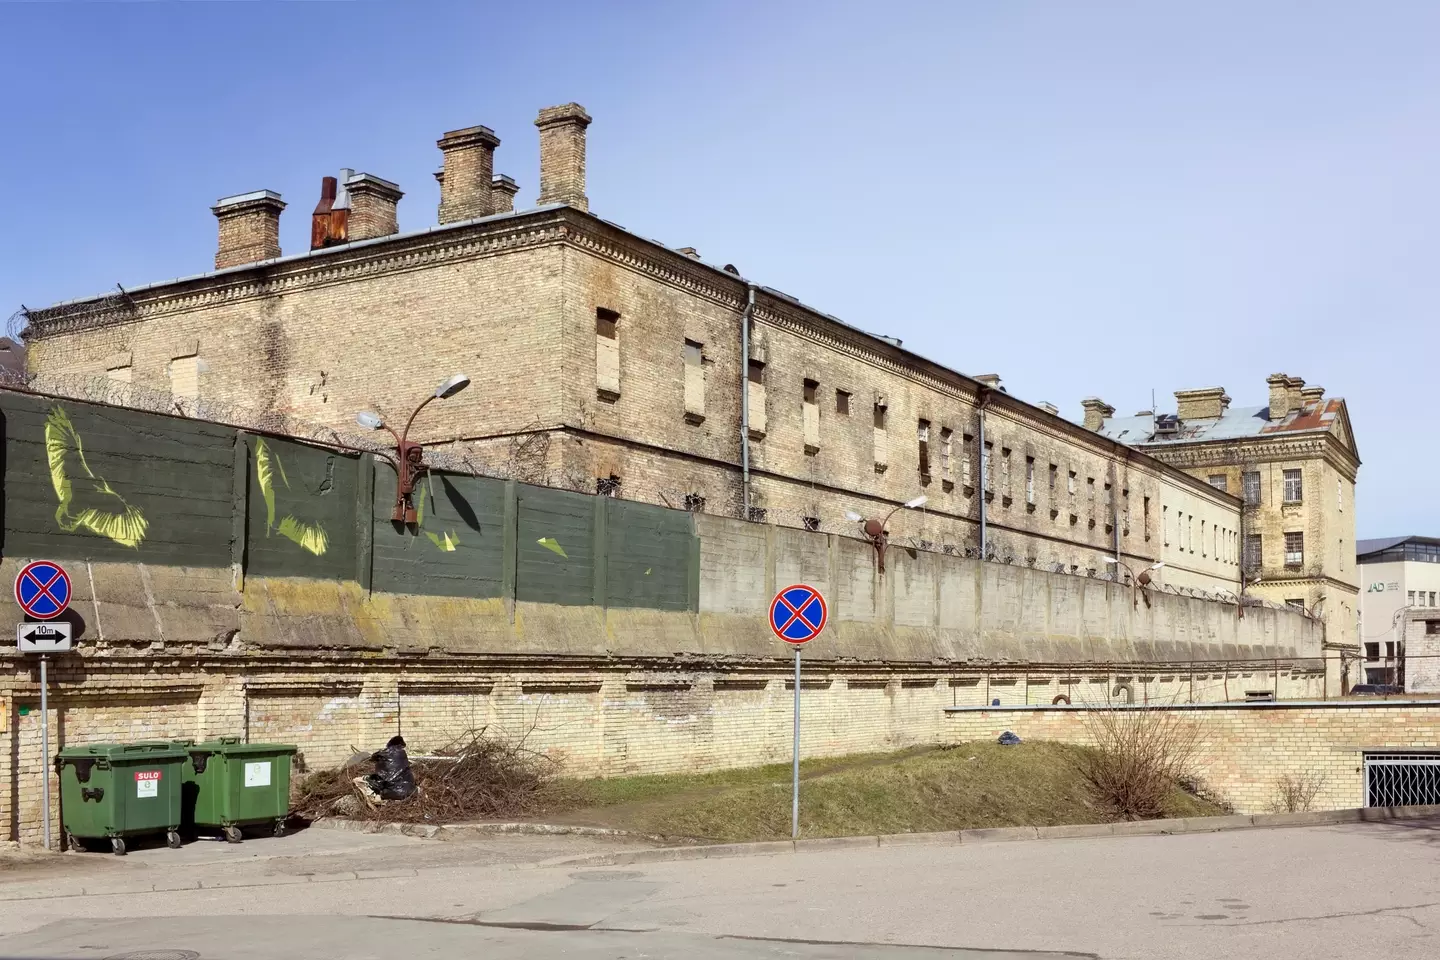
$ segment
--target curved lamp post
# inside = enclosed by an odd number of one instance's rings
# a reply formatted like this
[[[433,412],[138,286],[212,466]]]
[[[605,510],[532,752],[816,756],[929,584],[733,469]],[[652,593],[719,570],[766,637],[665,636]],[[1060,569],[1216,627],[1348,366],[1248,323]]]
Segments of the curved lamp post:
[[[392,515],[393,522],[412,524],[417,523],[417,512],[413,503],[413,489],[424,469],[422,444],[408,440],[408,432],[421,410],[434,400],[452,397],[470,384],[470,378],[463,374],[455,374],[439,385],[432,394],[419,403],[409,417],[403,430],[398,434],[387,424],[382,416],[372,411],[361,411],[356,417],[357,424],[367,429],[385,429],[396,441],[396,459],[393,464],[397,473],[396,501]]]
[[[1156,570],[1166,565],[1164,561],[1160,561],[1151,565],[1137,575],[1130,566],[1117,558],[1103,557],[1102,559],[1106,564],[1115,565],[1124,569],[1132,577],[1132,606],[1138,608],[1139,587],[1148,586],[1152,579],[1149,575],[1150,571]],[[1147,607],[1149,602],[1147,597]]]
[[[882,520],[866,519],[854,510],[846,512],[846,517],[853,522],[861,523],[864,534],[872,542],[877,554],[878,570],[882,575],[885,571],[884,557],[888,538],[887,524],[893,515],[901,509],[916,509],[927,503],[927,497],[922,495],[895,507]]]

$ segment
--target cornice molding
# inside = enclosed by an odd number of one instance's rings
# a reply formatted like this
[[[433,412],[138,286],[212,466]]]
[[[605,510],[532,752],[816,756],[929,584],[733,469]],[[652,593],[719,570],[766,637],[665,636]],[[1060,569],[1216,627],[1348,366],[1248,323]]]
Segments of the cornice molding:
[[[1154,458],[1175,466],[1220,466],[1321,458],[1354,482],[1359,464],[1342,440],[1333,433],[1326,432],[1292,436],[1281,434],[1232,440],[1217,440],[1197,442],[1149,443],[1137,447]]]
[[[559,242],[566,236],[565,210],[550,210],[530,216],[395,237],[382,238],[329,249],[290,259],[266,261],[129,292],[123,297],[106,295],[32,311],[27,339],[32,342],[68,334],[329,285],[382,274],[404,272]]]

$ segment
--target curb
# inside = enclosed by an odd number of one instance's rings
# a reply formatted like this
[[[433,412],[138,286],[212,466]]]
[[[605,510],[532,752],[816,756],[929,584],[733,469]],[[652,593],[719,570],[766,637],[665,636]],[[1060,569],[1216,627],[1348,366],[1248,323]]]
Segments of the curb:
[[[512,822],[437,825],[391,822],[371,822],[332,818],[323,818],[310,823],[311,828],[346,831],[367,834],[399,835],[442,841],[478,840],[499,835],[582,836],[631,839],[658,843],[673,842],[674,838],[645,835],[617,829],[576,825]]]
[[[1440,805],[1381,808],[1361,808],[1319,812],[1225,816],[1121,822],[1103,824],[983,828],[937,833],[825,838],[665,848],[557,858],[526,865],[521,868],[628,865],[698,859],[739,857],[883,847],[957,844],[964,845],[1022,841],[1197,834],[1239,830],[1403,821],[1440,818]]]

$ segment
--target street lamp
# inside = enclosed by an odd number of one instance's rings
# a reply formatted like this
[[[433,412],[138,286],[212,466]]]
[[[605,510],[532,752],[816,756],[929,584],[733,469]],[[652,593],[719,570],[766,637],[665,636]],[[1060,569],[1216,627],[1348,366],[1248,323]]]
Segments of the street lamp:
[[[1131,567],[1118,558],[1101,557],[1106,564],[1122,567],[1132,578],[1132,605],[1138,609],[1138,589],[1142,586],[1147,586],[1153,580],[1149,575],[1150,571],[1157,570],[1165,565],[1165,561],[1160,561],[1151,565],[1137,575]],[[1147,607],[1149,602],[1147,597]]]
[[[846,511],[846,517],[853,522],[861,523],[864,534],[873,544],[877,552],[878,570],[882,575],[885,571],[884,558],[888,537],[887,525],[892,516],[901,509],[916,509],[927,503],[927,496],[921,495],[893,508],[882,520],[866,519],[854,510]]]
[[[417,512],[413,504],[412,495],[416,483],[425,469],[423,459],[423,445],[408,440],[408,432],[420,411],[433,400],[450,398],[470,384],[470,378],[463,374],[455,374],[443,382],[414,409],[400,434],[396,434],[380,414],[370,411],[362,411],[356,415],[356,424],[367,429],[385,429],[396,441],[396,459],[393,464],[397,473],[396,501],[392,515],[393,522],[412,524],[417,523]]]

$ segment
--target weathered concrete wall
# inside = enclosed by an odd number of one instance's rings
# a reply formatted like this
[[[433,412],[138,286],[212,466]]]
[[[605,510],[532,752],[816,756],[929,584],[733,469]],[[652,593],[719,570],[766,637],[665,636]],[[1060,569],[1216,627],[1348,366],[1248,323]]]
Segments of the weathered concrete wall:
[[[1363,753],[1378,750],[1433,750],[1440,746],[1440,703],[1392,701],[1359,702],[1348,700],[1327,702],[1178,705],[1156,708],[1178,711],[1199,730],[1199,746],[1193,772],[1240,813],[1288,812],[1279,806],[1281,782],[1286,778],[1318,784],[1312,810],[1364,807]],[[1026,739],[1093,744],[1097,711],[1083,707],[1028,707],[1008,705],[999,709],[973,708],[947,710],[943,742],[994,739],[1007,729]]]
[[[887,553],[887,574],[878,573],[873,549],[865,542],[850,538],[700,515],[695,518],[700,540],[700,630],[746,642],[772,643],[764,622],[771,598],[779,588],[801,581],[818,587],[827,599],[833,626],[807,649],[807,657],[846,659],[1067,662],[1086,661],[1173,661],[1321,656],[1322,624],[1291,610],[1248,606],[1240,619],[1237,606],[1153,590],[1136,592],[1124,584],[1014,565],[892,547]]]

